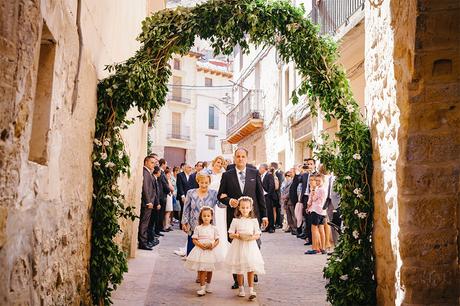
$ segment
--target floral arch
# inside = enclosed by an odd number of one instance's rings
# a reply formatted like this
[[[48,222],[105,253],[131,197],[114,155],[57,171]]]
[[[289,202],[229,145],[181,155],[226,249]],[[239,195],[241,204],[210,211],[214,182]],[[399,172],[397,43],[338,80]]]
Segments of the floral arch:
[[[123,273],[127,271],[127,261],[125,255],[114,242],[113,238],[120,230],[118,217],[135,218],[133,207],[124,205],[124,200],[116,181],[121,174],[129,174],[129,158],[125,153],[120,131],[128,127],[131,122],[127,117],[128,110],[136,106],[141,113],[140,118],[145,121],[153,119],[153,114],[164,105],[168,82],[171,72],[168,62],[174,54],[186,55],[193,45],[196,36],[210,41],[215,53],[230,54],[235,45],[239,45],[243,52],[248,52],[250,43],[257,46],[274,45],[284,62],[294,61],[303,81],[293,93],[292,103],[308,103],[314,116],[319,108],[326,120],[337,119],[340,123],[340,131],[335,134],[335,139],[312,143],[318,157],[326,167],[337,175],[336,190],[341,194],[341,211],[345,226],[338,244],[324,269],[324,276],[328,279],[327,298],[334,305],[375,305],[374,257],[372,243],[372,224],[373,207],[371,181],[372,171],[371,142],[369,129],[361,117],[344,71],[335,62],[337,58],[337,45],[330,37],[319,36],[319,28],[306,18],[304,9],[293,7],[288,1],[238,0],[212,0],[194,7],[160,11],[145,19],[142,24],[142,32],[138,38],[141,46],[134,56],[121,63],[106,67],[112,74],[98,83],[98,104],[93,161],[93,184],[94,188],[91,261],[90,265],[91,289],[94,304],[105,305],[110,303],[111,291],[121,282]],[[308,97],[300,102],[301,95]]]

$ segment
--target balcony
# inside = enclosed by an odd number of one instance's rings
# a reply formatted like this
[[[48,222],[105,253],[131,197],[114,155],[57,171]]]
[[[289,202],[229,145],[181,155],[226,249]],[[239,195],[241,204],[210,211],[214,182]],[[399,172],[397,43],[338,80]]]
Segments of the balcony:
[[[171,140],[175,140],[190,141],[190,127],[188,126],[183,126],[176,124],[169,124],[167,130],[167,138]]]
[[[190,104],[192,99],[184,97],[181,93],[168,93],[166,96],[166,101],[171,102],[183,104]]]
[[[364,6],[365,0],[323,0],[321,1],[313,1],[311,16],[313,23],[320,25],[320,35],[327,34],[332,36],[336,35],[343,26],[348,26],[354,16],[361,12],[362,13],[358,18],[360,21],[364,16]]]
[[[257,130],[263,127],[263,110],[262,91],[258,90],[251,90],[246,95],[230,112],[227,116],[227,141],[232,144],[236,144],[245,137]]]

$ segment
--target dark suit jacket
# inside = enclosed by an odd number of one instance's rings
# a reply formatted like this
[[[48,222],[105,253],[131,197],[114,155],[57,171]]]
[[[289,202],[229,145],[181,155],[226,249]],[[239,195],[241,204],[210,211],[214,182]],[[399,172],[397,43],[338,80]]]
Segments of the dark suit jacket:
[[[273,175],[271,173],[267,172],[264,177],[262,181],[262,185],[264,190],[267,194],[266,197],[270,197],[268,198],[272,201],[277,201],[278,199],[277,192],[276,194],[275,187],[275,183]]]
[[[230,206],[229,202],[231,198],[237,199],[242,196],[248,196],[252,198],[254,202],[254,207],[255,213],[259,221],[263,218],[267,217],[267,214],[262,184],[258,170],[252,168],[246,167],[246,173],[244,190],[242,193],[241,191],[236,171],[234,168],[223,173],[218,194],[218,198],[223,204],[227,205],[227,228],[229,227],[234,216],[235,209]],[[221,194],[225,194],[228,196],[221,199]]]
[[[196,181],[196,174],[191,173],[188,180],[187,179],[186,175],[184,172],[180,172],[177,176],[177,183],[176,181],[177,187],[177,199],[181,199],[182,195],[186,196],[187,192],[191,189],[198,188]]]
[[[170,192],[169,185],[165,174],[164,171],[161,171],[161,174],[158,180],[159,191],[159,195],[160,203],[166,203],[167,196]]]
[[[143,184],[142,189],[141,204],[143,208],[147,205],[145,204],[151,203],[155,205],[156,201],[156,195],[157,197],[156,191],[154,188],[154,179],[149,171],[144,166],[143,171]]]
[[[298,185],[300,184],[301,180],[301,176],[299,175],[294,175],[292,183],[290,186],[289,191],[289,198],[292,205],[296,205],[297,202],[299,202],[297,191]]]
[[[200,188],[199,187],[199,186],[196,180],[196,172],[195,172],[191,174],[189,178],[190,184],[190,189]]]
[[[309,188],[309,179],[311,174],[307,172],[308,173],[304,173],[301,177],[301,181],[302,185],[301,194],[302,203],[305,205],[306,205],[308,200],[308,196],[306,195],[305,194],[306,188]],[[317,173],[315,172],[311,173],[313,174]]]

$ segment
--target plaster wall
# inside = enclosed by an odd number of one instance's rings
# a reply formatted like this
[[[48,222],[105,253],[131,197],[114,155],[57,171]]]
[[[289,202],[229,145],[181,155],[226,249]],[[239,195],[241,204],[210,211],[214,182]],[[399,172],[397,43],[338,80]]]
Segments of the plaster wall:
[[[72,98],[79,54],[79,40],[77,28],[78,1],[18,1],[1,2],[0,7],[0,89],[1,96],[0,137],[0,264],[2,271],[0,278],[0,305],[22,304],[67,305],[89,304],[89,268],[91,226],[90,213],[92,198],[91,152],[93,147],[94,123],[96,111],[96,87],[98,80],[104,77],[103,66],[130,57],[138,46],[134,39],[140,28],[140,22],[146,15],[146,1],[127,4],[122,1],[81,1],[81,30],[83,43],[76,104]],[[54,67],[49,71],[45,71],[53,80],[50,90],[49,129],[46,135],[46,152],[44,162],[38,163],[29,160],[30,144],[36,98],[36,88],[41,40],[49,37],[40,37],[45,23],[55,46]],[[137,182],[130,186],[127,180],[121,183],[127,194],[127,198],[138,197]],[[135,143],[142,137],[142,127],[137,125],[127,132],[127,137]],[[133,165],[139,162],[135,152],[131,158]],[[134,149],[134,145],[128,144],[129,150]],[[122,28],[119,20],[124,20]]]

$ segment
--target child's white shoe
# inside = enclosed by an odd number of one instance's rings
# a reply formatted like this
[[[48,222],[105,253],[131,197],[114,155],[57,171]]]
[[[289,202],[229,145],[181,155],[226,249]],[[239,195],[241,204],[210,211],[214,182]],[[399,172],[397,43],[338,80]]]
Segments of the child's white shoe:
[[[238,296],[241,297],[245,297],[245,294],[244,287],[239,287],[239,291]]]
[[[197,291],[198,296],[204,296],[206,293],[206,286],[202,286],[201,285],[200,290]]]
[[[256,292],[255,291],[251,291],[249,295],[249,300],[254,300],[257,296]]]
[[[208,293],[212,293],[213,292],[212,289],[211,284],[208,283],[207,282],[205,291]]]

